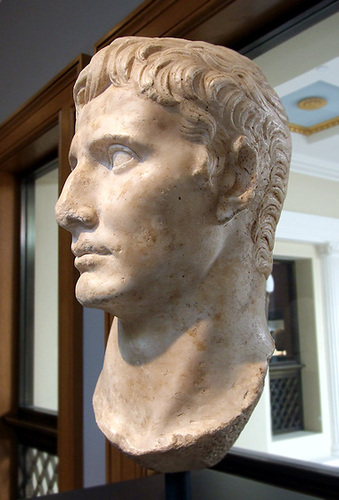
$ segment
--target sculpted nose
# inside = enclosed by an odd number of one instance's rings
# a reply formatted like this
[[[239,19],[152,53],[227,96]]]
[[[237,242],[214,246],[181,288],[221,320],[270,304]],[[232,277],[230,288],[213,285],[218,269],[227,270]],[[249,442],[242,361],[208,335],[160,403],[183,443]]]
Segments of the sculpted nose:
[[[98,223],[98,218],[97,213],[94,207],[94,201],[91,192],[91,185],[81,176],[80,169],[77,167],[68,177],[55,207],[56,219],[59,225],[65,229],[71,231],[79,226],[89,229],[95,227]]]

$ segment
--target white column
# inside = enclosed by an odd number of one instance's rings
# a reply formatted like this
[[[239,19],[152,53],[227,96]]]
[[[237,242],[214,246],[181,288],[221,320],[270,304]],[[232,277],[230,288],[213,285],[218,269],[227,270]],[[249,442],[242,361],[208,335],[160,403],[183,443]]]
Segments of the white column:
[[[327,357],[329,379],[330,401],[330,410],[332,442],[331,450],[333,455],[339,456],[339,242],[327,243],[319,245],[319,252],[321,256],[322,264],[324,288],[324,304],[326,317]]]

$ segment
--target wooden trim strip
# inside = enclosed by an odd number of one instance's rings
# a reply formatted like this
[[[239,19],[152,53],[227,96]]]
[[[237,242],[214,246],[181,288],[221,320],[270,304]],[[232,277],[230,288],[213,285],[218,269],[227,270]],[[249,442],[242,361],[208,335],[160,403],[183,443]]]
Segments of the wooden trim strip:
[[[313,8],[321,7],[335,3],[335,0],[310,0],[306,3],[298,0],[257,0],[253,3],[253,0],[192,0],[183,2],[179,0],[147,0],[97,42],[94,47],[96,52],[113,41],[117,37],[134,35],[143,36],[167,36],[182,37],[194,40],[202,40],[223,45],[240,50],[273,31]]]
[[[25,409],[19,411],[18,415],[4,417],[3,420],[14,429],[19,439],[19,442],[28,446],[35,447],[53,454],[57,454],[57,415],[51,415],[38,411]]]
[[[12,430],[2,421],[2,417],[10,412],[17,410],[18,393],[17,389],[18,385],[17,365],[18,353],[18,339],[16,333],[18,329],[18,316],[19,276],[17,264],[19,256],[19,234],[18,229],[19,213],[19,192],[15,178],[6,172],[0,172],[0,271],[2,290],[0,302],[1,332],[0,365],[0,379],[1,383],[0,398],[0,498],[5,500],[15,498],[17,473],[16,452],[16,437]]]
[[[74,266],[74,258],[71,252],[71,234],[59,228],[59,371],[58,449],[59,459],[59,486],[60,492],[82,487],[83,481],[83,348],[82,335],[83,331],[82,318],[82,308],[76,299],[74,292],[78,274]],[[74,109],[72,99],[62,107],[59,113],[59,184],[60,190],[69,173],[68,153],[71,140],[74,133]]]
[[[5,171],[11,171],[7,162],[26,146],[50,130],[58,121],[58,114],[62,105],[66,102],[71,106],[73,105],[72,94],[72,89],[75,81],[80,71],[89,61],[89,56],[81,55],[66,67],[65,71],[58,74],[50,83],[45,86],[5,121],[0,126],[0,170]]]

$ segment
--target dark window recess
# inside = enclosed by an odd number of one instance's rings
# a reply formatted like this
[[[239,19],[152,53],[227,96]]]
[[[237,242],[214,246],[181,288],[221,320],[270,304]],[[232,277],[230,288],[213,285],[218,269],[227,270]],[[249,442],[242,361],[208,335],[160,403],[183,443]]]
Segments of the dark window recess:
[[[301,371],[303,366],[301,362],[299,344],[295,263],[290,260],[275,260],[272,271],[273,289],[268,295],[268,322],[269,328],[276,345],[276,349],[270,364],[270,385],[272,433],[277,434],[302,430],[304,429],[303,418],[302,393]]]

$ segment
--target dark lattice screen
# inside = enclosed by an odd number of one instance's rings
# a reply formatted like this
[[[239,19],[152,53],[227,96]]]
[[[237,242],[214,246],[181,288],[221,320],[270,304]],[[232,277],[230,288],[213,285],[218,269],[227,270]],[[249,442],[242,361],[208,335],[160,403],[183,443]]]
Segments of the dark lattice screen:
[[[301,378],[300,369],[289,370],[287,373],[270,373],[270,385],[271,405],[272,427],[273,434],[303,430],[303,415],[302,408],[301,385]]]
[[[21,445],[19,448],[19,479],[19,499],[31,498],[44,495],[56,493],[58,492],[57,474],[58,462],[57,456],[48,453],[37,449]]]

